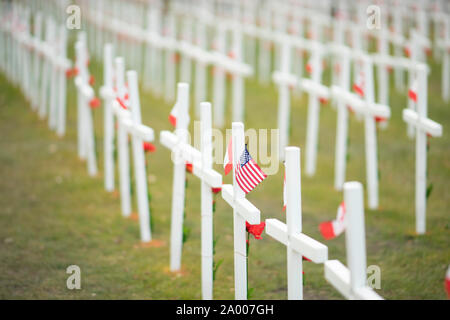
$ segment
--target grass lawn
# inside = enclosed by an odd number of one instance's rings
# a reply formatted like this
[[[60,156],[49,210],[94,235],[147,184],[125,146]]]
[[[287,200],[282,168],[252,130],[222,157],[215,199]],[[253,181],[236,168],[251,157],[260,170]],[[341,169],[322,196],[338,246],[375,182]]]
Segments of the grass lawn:
[[[19,91],[0,74],[0,299],[200,299],[200,184],[194,176],[188,175],[186,214],[185,225],[192,229],[183,249],[183,275],[176,275],[168,273],[172,176],[173,168],[168,151],[156,141],[157,152],[148,155],[153,237],[166,243],[162,247],[140,248],[138,222],[121,216],[119,195],[105,192],[103,186],[103,110],[94,110],[96,136],[100,173],[95,179],[87,175],[86,164],[77,158],[76,123],[76,94],[72,80],[68,86],[67,135],[61,139],[48,129],[47,121],[42,120],[33,112]],[[440,90],[440,65],[433,65],[429,86],[429,116],[444,126],[444,137],[431,141],[428,159],[428,182],[434,185],[428,204],[426,236],[414,235],[415,143],[406,137],[406,125],[402,120],[401,111],[406,105],[406,94],[397,92],[391,87],[392,118],[387,129],[378,131],[380,179],[380,209],[376,211],[366,210],[367,264],[381,267],[381,289],[376,291],[386,299],[445,299],[444,276],[450,261],[450,222],[449,218],[450,194],[447,188],[450,181],[450,138],[447,132],[450,125],[450,106],[442,101]],[[318,227],[319,223],[334,218],[343,194],[333,189],[336,113],[328,104],[321,109],[317,174],[312,178],[302,176],[303,231],[322,242]],[[263,233],[263,240],[251,240],[249,260],[249,287],[254,288],[252,299],[286,299],[286,248]],[[223,259],[214,284],[214,298],[219,299],[234,299],[232,211],[218,194],[213,231],[218,238],[215,260]],[[265,87],[250,79],[246,84],[246,128],[271,129],[277,126],[277,91],[273,85]],[[274,217],[284,221],[282,209],[282,185],[284,168],[280,163],[280,170],[247,196],[261,211],[262,219]],[[365,182],[364,139],[363,124],[352,117],[350,125],[350,145],[347,179]],[[340,294],[325,281],[323,265],[304,262],[305,280],[304,295],[306,299],[341,299]],[[141,89],[141,101],[144,123],[154,128],[159,140],[159,130],[171,129],[167,119],[171,106]],[[306,129],[307,97],[293,99],[291,114],[292,123],[291,144],[304,149]],[[81,290],[67,290],[66,285],[66,268],[73,263],[81,268]],[[345,261],[345,236],[324,243],[329,246],[329,258]],[[91,68],[97,76],[97,90],[101,80],[100,66],[94,63]],[[191,103],[191,120],[195,117]],[[223,181],[229,184],[230,176]]]

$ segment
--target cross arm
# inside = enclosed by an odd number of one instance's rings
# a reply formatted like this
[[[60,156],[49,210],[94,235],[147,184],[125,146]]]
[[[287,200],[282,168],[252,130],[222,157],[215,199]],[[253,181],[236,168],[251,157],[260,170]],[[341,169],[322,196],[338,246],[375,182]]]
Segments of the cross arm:
[[[302,233],[298,234],[294,234],[290,235],[290,246],[307,258],[311,260],[315,263],[324,263],[328,258],[328,247],[306,235]]]
[[[442,126],[436,122],[430,119],[426,118],[420,117],[417,112],[409,109],[403,109],[403,120],[408,123],[415,126],[419,129],[432,136],[433,137],[438,137],[442,136]]]
[[[266,228],[265,230],[267,234],[279,242],[287,246],[288,245],[287,226],[285,223],[283,223],[277,219],[266,219]]]
[[[130,118],[131,118],[131,115],[129,111],[122,108],[119,103],[115,100],[113,100],[113,105],[112,103],[113,111],[114,113],[119,120]]]
[[[167,148],[171,150],[173,150],[178,141],[178,137],[173,133],[169,131],[165,130],[160,132],[160,143]]]
[[[248,65],[241,62],[235,60],[221,53],[217,52],[211,52],[211,58],[215,65],[218,65],[225,69],[231,73],[239,75],[246,77],[251,76],[253,72],[251,67]]]
[[[218,188],[222,186],[222,176],[216,171],[212,169],[203,169],[200,163],[195,163],[194,161],[193,166],[193,174],[210,185],[213,188]]]
[[[217,188],[222,186],[222,176],[216,171],[212,169],[203,169],[201,159],[201,152],[190,145],[183,143],[179,143],[179,139],[174,133],[167,131],[161,131],[160,136],[160,143],[164,146],[173,151],[177,148],[183,149],[180,155],[183,161],[192,163],[193,169],[193,174],[200,179],[204,181],[213,188]]]
[[[258,209],[250,202],[245,198],[238,198],[234,201],[234,191],[232,185],[227,184],[222,186],[222,197],[230,206],[234,207],[237,211],[248,223],[253,224],[260,224],[260,210]]]
[[[325,276],[326,280],[331,283],[331,285],[337,289],[345,298],[349,299],[351,290],[350,283],[350,273],[349,269],[345,266],[338,260],[329,260],[324,263]]]
[[[136,124],[129,118],[127,118],[122,120],[122,122],[126,130],[132,134],[132,135],[140,138],[144,141],[148,141],[149,142],[154,140],[154,133],[153,129],[147,126],[140,124]]]
[[[272,77],[273,81],[279,85],[285,85],[293,87],[297,86],[298,82],[298,80],[296,76],[292,74],[280,71],[275,71]]]
[[[310,79],[308,79],[304,78],[300,80],[299,85],[302,89],[303,90],[315,95],[321,98],[328,99],[329,99],[330,93],[330,92],[329,88],[325,86]]]
[[[358,288],[353,291],[353,298],[357,300],[383,300],[383,298],[376,293],[372,288],[366,286],[364,287]]]
[[[293,249],[301,254],[315,263],[323,263],[327,260],[328,256],[328,248],[324,245],[317,241],[301,233],[288,236],[287,225],[276,219],[266,219],[266,233],[270,236],[281,243],[285,245],[290,245]]]
[[[59,56],[57,56],[55,62],[58,68],[65,70],[67,70],[71,67],[72,63],[71,62],[68,58]]]
[[[337,86],[332,86],[331,91],[331,97],[336,100],[340,101],[344,101],[347,105],[351,106],[354,112],[360,114],[368,114],[374,117],[380,117],[385,119],[390,118],[391,113],[390,108],[386,105],[374,103],[368,103],[357,95],[341,88]]]
[[[325,262],[325,276],[326,280],[332,284],[344,297],[348,299],[367,300],[382,300],[382,297],[377,294],[373,289],[367,286],[356,288],[352,290],[351,285],[351,281],[350,270],[339,261],[337,260],[329,260]]]
[[[108,100],[113,100],[116,96],[114,91],[111,87],[103,86],[100,89],[100,95],[103,99]]]
[[[75,84],[76,86],[88,100],[94,97],[94,91],[91,86],[88,85],[84,83],[84,82],[80,76],[78,76],[75,80]]]

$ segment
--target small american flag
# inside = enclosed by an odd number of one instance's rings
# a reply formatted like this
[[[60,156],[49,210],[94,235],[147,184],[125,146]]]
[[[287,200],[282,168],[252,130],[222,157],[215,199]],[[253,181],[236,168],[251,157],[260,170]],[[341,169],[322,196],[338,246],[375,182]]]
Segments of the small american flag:
[[[267,176],[256,163],[252,158],[249,153],[246,145],[244,151],[241,156],[239,163],[236,168],[236,181],[240,187],[246,194],[253,190],[256,186],[264,180]]]

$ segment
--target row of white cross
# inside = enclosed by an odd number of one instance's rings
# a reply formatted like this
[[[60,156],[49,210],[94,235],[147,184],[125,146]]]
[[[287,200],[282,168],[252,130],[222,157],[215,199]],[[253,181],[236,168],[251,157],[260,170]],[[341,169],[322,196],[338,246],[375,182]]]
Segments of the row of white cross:
[[[222,185],[222,176],[211,168],[212,149],[211,144],[211,104],[202,102],[201,131],[201,152],[185,142],[189,118],[188,107],[188,85],[181,82],[178,86],[178,97],[175,106],[177,110],[177,124],[175,132],[162,131],[160,135],[160,143],[171,150],[174,164],[174,173],[172,201],[171,254],[171,271],[179,271],[181,267],[183,212],[185,197],[184,190],[186,161],[193,164],[193,172],[202,182],[201,196],[202,236],[202,299],[213,299],[213,262],[212,243],[213,239],[212,194],[211,188],[222,187],[222,198],[233,208],[235,283],[235,298],[242,300],[247,298],[247,278],[246,221],[251,224],[260,224],[260,210],[245,198],[245,194],[236,182],[234,171],[232,185]],[[286,147],[286,156],[287,224],[275,219],[266,219],[267,234],[288,247],[288,299],[303,299],[302,276],[302,258],[306,257],[315,263],[325,263],[325,275],[328,281],[347,298],[364,299],[381,299],[378,295],[366,285],[366,259],[365,248],[363,196],[362,185],[356,182],[351,182],[344,185],[345,202],[349,204],[347,213],[349,217],[347,230],[350,234],[347,239],[348,269],[336,260],[328,261],[328,247],[302,233],[301,212],[300,157],[300,149],[296,147]],[[232,129],[233,163],[238,163],[239,152],[244,146],[244,125],[239,122],[233,122]]]
[[[21,88],[26,98],[30,103],[33,110],[38,112],[41,119],[48,117],[48,124],[51,129],[56,131],[59,136],[64,136],[66,124],[66,76],[71,67],[71,63],[67,56],[67,30],[65,26],[56,24],[50,16],[45,21],[45,38],[43,34],[43,28],[44,16],[38,12],[34,17],[32,33],[31,28],[31,12],[29,7],[14,5],[9,9],[5,3],[1,3],[0,8],[1,17],[0,26],[0,55],[1,67],[11,80]]]
[[[222,176],[212,169],[212,159],[211,104],[204,102],[201,107],[201,151],[196,149],[187,143],[189,89],[187,83],[179,83],[176,107],[177,119],[175,132],[161,131],[160,142],[172,151],[172,159],[174,163],[174,178],[173,187],[170,267],[172,271],[180,271],[182,249],[185,170],[185,163],[192,163],[194,175],[202,180],[201,199],[202,233],[202,298],[213,299],[213,237],[212,188],[222,188],[222,196],[233,208],[235,255],[235,290],[237,299],[247,298],[245,222],[256,224],[260,222],[260,211],[246,199],[244,194],[234,181],[233,185],[222,185]],[[101,94],[105,102],[105,188],[109,191],[114,190],[113,123],[114,115],[118,123],[118,141],[121,203],[124,215],[128,216],[131,211],[128,148],[127,135],[132,135],[135,175],[142,242],[151,241],[147,186],[142,141],[153,141],[153,130],[141,124],[139,96],[137,89],[137,74],[133,71],[127,72],[129,104],[125,102],[124,63],[123,58],[116,58],[113,69],[113,54],[112,45],[106,45],[104,55],[104,64],[105,83],[101,90]],[[327,262],[327,247],[301,233],[300,168],[300,149],[291,147],[286,150],[288,157],[286,165],[288,203],[287,207],[288,227],[277,220],[271,219],[267,220],[267,233],[289,247],[288,287],[290,299],[302,299],[301,262],[303,256],[317,263]],[[329,281],[347,297],[360,298],[380,298],[365,285],[355,285],[346,280],[349,271],[335,270],[331,267],[335,275]],[[244,142],[244,128],[242,123],[233,123],[233,132],[232,136],[235,156]],[[82,101],[87,101],[92,97],[91,88],[85,83],[79,86]],[[77,61],[85,61],[85,43],[80,41],[76,43],[77,53]],[[79,63],[80,75],[76,82],[86,73],[86,64]],[[367,291],[367,295],[353,293],[355,288]],[[360,195],[362,198],[362,186],[358,184]],[[337,285],[333,282],[336,278],[341,279]],[[365,264],[365,259],[358,262]],[[348,287],[341,285],[348,282]],[[345,293],[352,292],[351,296]]]
[[[285,151],[288,199],[287,224],[271,219],[267,220],[267,233],[288,247],[289,298],[302,299],[301,274],[301,260],[303,256],[317,263],[325,263],[325,277],[347,298],[378,298],[376,294],[365,286],[365,251],[362,186],[357,183],[339,183],[344,189],[344,196],[348,208],[347,248],[349,271],[337,261],[328,261],[326,247],[301,233],[301,210],[300,177],[300,153],[299,148],[287,147]],[[347,105],[364,117],[366,130],[366,157],[370,208],[376,208],[378,201],[375,117],[389,118],[389,110],[387,106],[375,103],[372,79],[372,59],[363,53],[338,53],[343,59],[343,71],[339,84],[329,89],[321,85],[321,54],[316,44],[312,50],[313,56],[311,60],[312,79],[299,79],[288,74],[289,48],[285,42],[282,49],[281,68],[283,72],[274,76],[280,84],[280,101],[284,102],[291,86],[297,85],[310,94],[310,109],[307,150],[312,156],[313,161],[307,159],[307,172],[314,173],[315,151],[317,144],[319,98],[328,98],[338,101],[338,137],[340,148],[341,181],[345,181],[345,159],[342,165],[342,155],[346,154],[342,141],[346,141]],[[104,52],[104,85],[100,93],[105,102],[105,188],[109,191],[114,190],[114,118],[118,124],[117,128],[121,200],[123,216],[129,216],[131,212],[128,136],[132,138],[133,155],[141,238],[143,242],[151,241],[150,221],[143,142],[154,140],[153,130],[142,124],[136,71],[127,72],[128,90],[124,80],[124,59],[114,57],[112,45],[106,45]],[[202,136],[201,152],[187,144],[189,86],[179,83],[176,107],[178,112],[176,133],[164,131],[160,134],[161,143],[173,151],[174,171],[171,240],[171,270],[176,271],[181,267],[185,169],[185,162],[193,163],[193,173],[202,180],[202,296],[206,299],[212,299],[212,188],[221,187],[222,176],[212,169],[211,130],[212,106],[208,103],[200,103]],[[418,233],[425,233],[426,173],[426,135],[437,136],[442,134],[441,126],[427,118],[427,67],[423,64],[416,64],[414,70],[419,89],[416,107],[404,110],[403,119],[416,130],[416,212]],[[94,92],[89,82],[88,60],[86,36],[82,32],[76,45],[76,60],[78,100],[78,135],[79,157],[87,159],[89,173],[94,176],[97,172],[93,118],[91,107]],[[237,299],[245,299],[247,295],[246,278],[245,221],[255,224],[260,222],[260,211],[248,201],[233,179],[233,185],[223,185],[222,196],[234,209],[235,289]],[[25,52],[33,41],[28,40],[29,31],[15,30],[16,22],[28,21],[14,15],[12,19],[2,21],[0,42],[7,44],[1,54],[15,66],[3,65],[9,76],[19,82],[23,78],[23,90],[31,96],[28,72],[32,59]],[[52,94],[47,108],[49,78],[57,83],[57,76],[62,74],[64,84],[66,71],[69,67],[65,55],[64,45],[57,51],[44,45],[41,50],[47,58],[43,68],[43,93],[38,103],[40,114],[45,115],[48,111],[50,126],[54,126],[61,113],[53,101],[57,93]],[[197,57],[202,64],[215,64],[222,68],[228,68],[230,60],[182,42],[179,50],[189,57]],[[360,63],[366,78],[364,100],[348,91],[350,58]],[[244,128],[241,122],[233,122],[234,163],[238,163],[238,152],[244,144]],[[46,41],[51,43],[55,32],[49,21],[46,31]],[[173,51],[173,44],[160,44],[152,38],[151,44]],[[40,74],[33,69],[32,75]],[[282,100],[281,92],[285,93]]]
[[[193,18],[184,17],[184,38],[178,41],[175,36],[175,25],[174,16],[166,15],[167,25],[163,34],[160,26],[161,12],[155,9],[149,10],[148,17],[148,28],[144,29],[130,23],[109,16],[90,7],[86,12],[84,18],[96,29],[98,34],[102,34],[101,39],[123,37],[123,30],[127,30],[126,38],[133,43],[141,43],[145,44],[144,85],[159,94],[163,94],[168,102],[173,100],[176,81],[175,59],[177,52],[181,57],[180,79],[190,82],[192,75],[192,62],[195,62],[195,100],[198,106],[207,99],[207,67],[212,65],[214,73],[213,89],[215,109],[215,115],[214,122],[216,126],[223,126],[225,122],[225,99],[226,85],[225,78],[226,74],[232,74],[232,121],[242,121],[244,117],[244,78],[250,76],[253,72],[250,66],[242,62],[241,46],[242,42],[240,30],[236,30],[233,34],[232,56],[227,55],[224,49],[225,39],[225,31],[219,27],[217,33],[217,47],[213,52],[206,49],[206,30],[204,25],[197,22],[196,27],[195,44],[192,35]],[[200,109],[196,108],[196,114],[200,115]],[[88,6],[92,2],[83,4]]]

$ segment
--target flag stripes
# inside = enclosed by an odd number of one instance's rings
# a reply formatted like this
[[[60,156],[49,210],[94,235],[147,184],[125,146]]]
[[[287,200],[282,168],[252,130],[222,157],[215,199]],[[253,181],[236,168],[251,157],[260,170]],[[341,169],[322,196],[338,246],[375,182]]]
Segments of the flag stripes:
[[[252,190],[268,176],[265,174],[251,157],[246,147],[240,159],[239,163],[236,167],[235,178],[236,176],[236,181],[242,190],[247,194]]]

